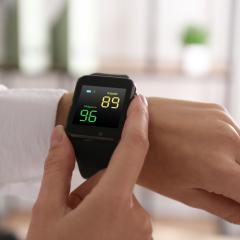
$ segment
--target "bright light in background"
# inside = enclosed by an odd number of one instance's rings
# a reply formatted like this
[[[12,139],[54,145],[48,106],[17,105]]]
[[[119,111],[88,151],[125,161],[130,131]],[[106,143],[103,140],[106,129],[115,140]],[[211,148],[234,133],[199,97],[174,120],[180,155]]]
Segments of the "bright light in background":
[[[39,0],[18,0],[18,13],[19,19],[18,23],[19,31],[19,66],[21,71],[25,73],[31,74],[35,74],[40,73],[45,71],[49,69],[50,63],[50,35],[49,37],[50,28],[48,24],[47,18],[45,1]]]
[[[79,0],[69,0],[68,3],[68,69],[71,74],[78,76],[81,74],[84,74],[96,71],[98,67],[97,46],[98,39],[97,34],[98,25],[97,16],[97,0],[89,0],[85,1]]]

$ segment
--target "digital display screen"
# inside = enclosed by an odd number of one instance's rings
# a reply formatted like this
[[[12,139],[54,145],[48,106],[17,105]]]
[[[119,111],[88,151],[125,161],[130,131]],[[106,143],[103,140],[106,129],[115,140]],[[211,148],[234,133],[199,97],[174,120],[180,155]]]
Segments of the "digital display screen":
[[[112,128],[118,128],[121,116],[123,106],[126,93],[126,89],[120,88],[114,88],[94,86],[83,85],[81,89],[80,95],[79,97],[77,109],[73,120],[73,124],[76,125],[92,126]]]

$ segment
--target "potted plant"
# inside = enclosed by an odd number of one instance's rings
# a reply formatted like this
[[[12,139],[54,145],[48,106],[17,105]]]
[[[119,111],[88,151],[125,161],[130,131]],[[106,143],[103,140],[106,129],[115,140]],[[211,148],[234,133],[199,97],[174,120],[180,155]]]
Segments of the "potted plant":
[[[210,70],[211,66],[211,58],[209,49],[208,44],[209,38],[209,34],[206,28],[196,25],[188,25],[184,30],[182,36],[183,51],[182,62],[182,68],[183,72],[189,75],[198,76],[200,76],[208,74]]]

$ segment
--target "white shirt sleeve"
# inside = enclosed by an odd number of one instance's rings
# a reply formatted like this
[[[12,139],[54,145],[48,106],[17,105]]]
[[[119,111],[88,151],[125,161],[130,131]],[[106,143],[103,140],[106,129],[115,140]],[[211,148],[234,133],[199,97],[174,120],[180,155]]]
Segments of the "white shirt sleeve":
[[[0,91],[7,90],[7,89],[4,85],[0,85]]]
[[[42,175],[44,161],[48,152],[50,135],[55,123],[56,113],[59,100],[66,91],[59,89],[50,90],[48,89],[43,90],[39,89],[7,89],[0,85],[0,190],[8,188],[11,184],[27,182],[35,182],[40,180]]]

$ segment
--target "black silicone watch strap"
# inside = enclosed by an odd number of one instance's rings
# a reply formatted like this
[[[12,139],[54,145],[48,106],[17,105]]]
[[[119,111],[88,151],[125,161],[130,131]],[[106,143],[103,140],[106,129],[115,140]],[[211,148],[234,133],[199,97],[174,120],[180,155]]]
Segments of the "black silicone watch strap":
[[[75,152],[76,157],[80,172],[83,177],[87,179],[93,175],[100,170],[106,168],[108,164],[114,150],[118,143],[119,142],[98,138],[100,139],[94,139],[86,137],[82,137],[70,136],[72,142],[74,146]],[[98,73],[94,73],[93,76],[111,77],[118,78],[125,78],[129,79],[130,78],[126,75],[117,75]]]
[[[106,168],[114,150],[117,144],[117,142],[112,142],[103,140],[76,138],[72,138],[72,142],[74,145],[75,153],[77,157],[77,161],[80,172],[83,177],[87,179],[93,175],[100,170]]]

